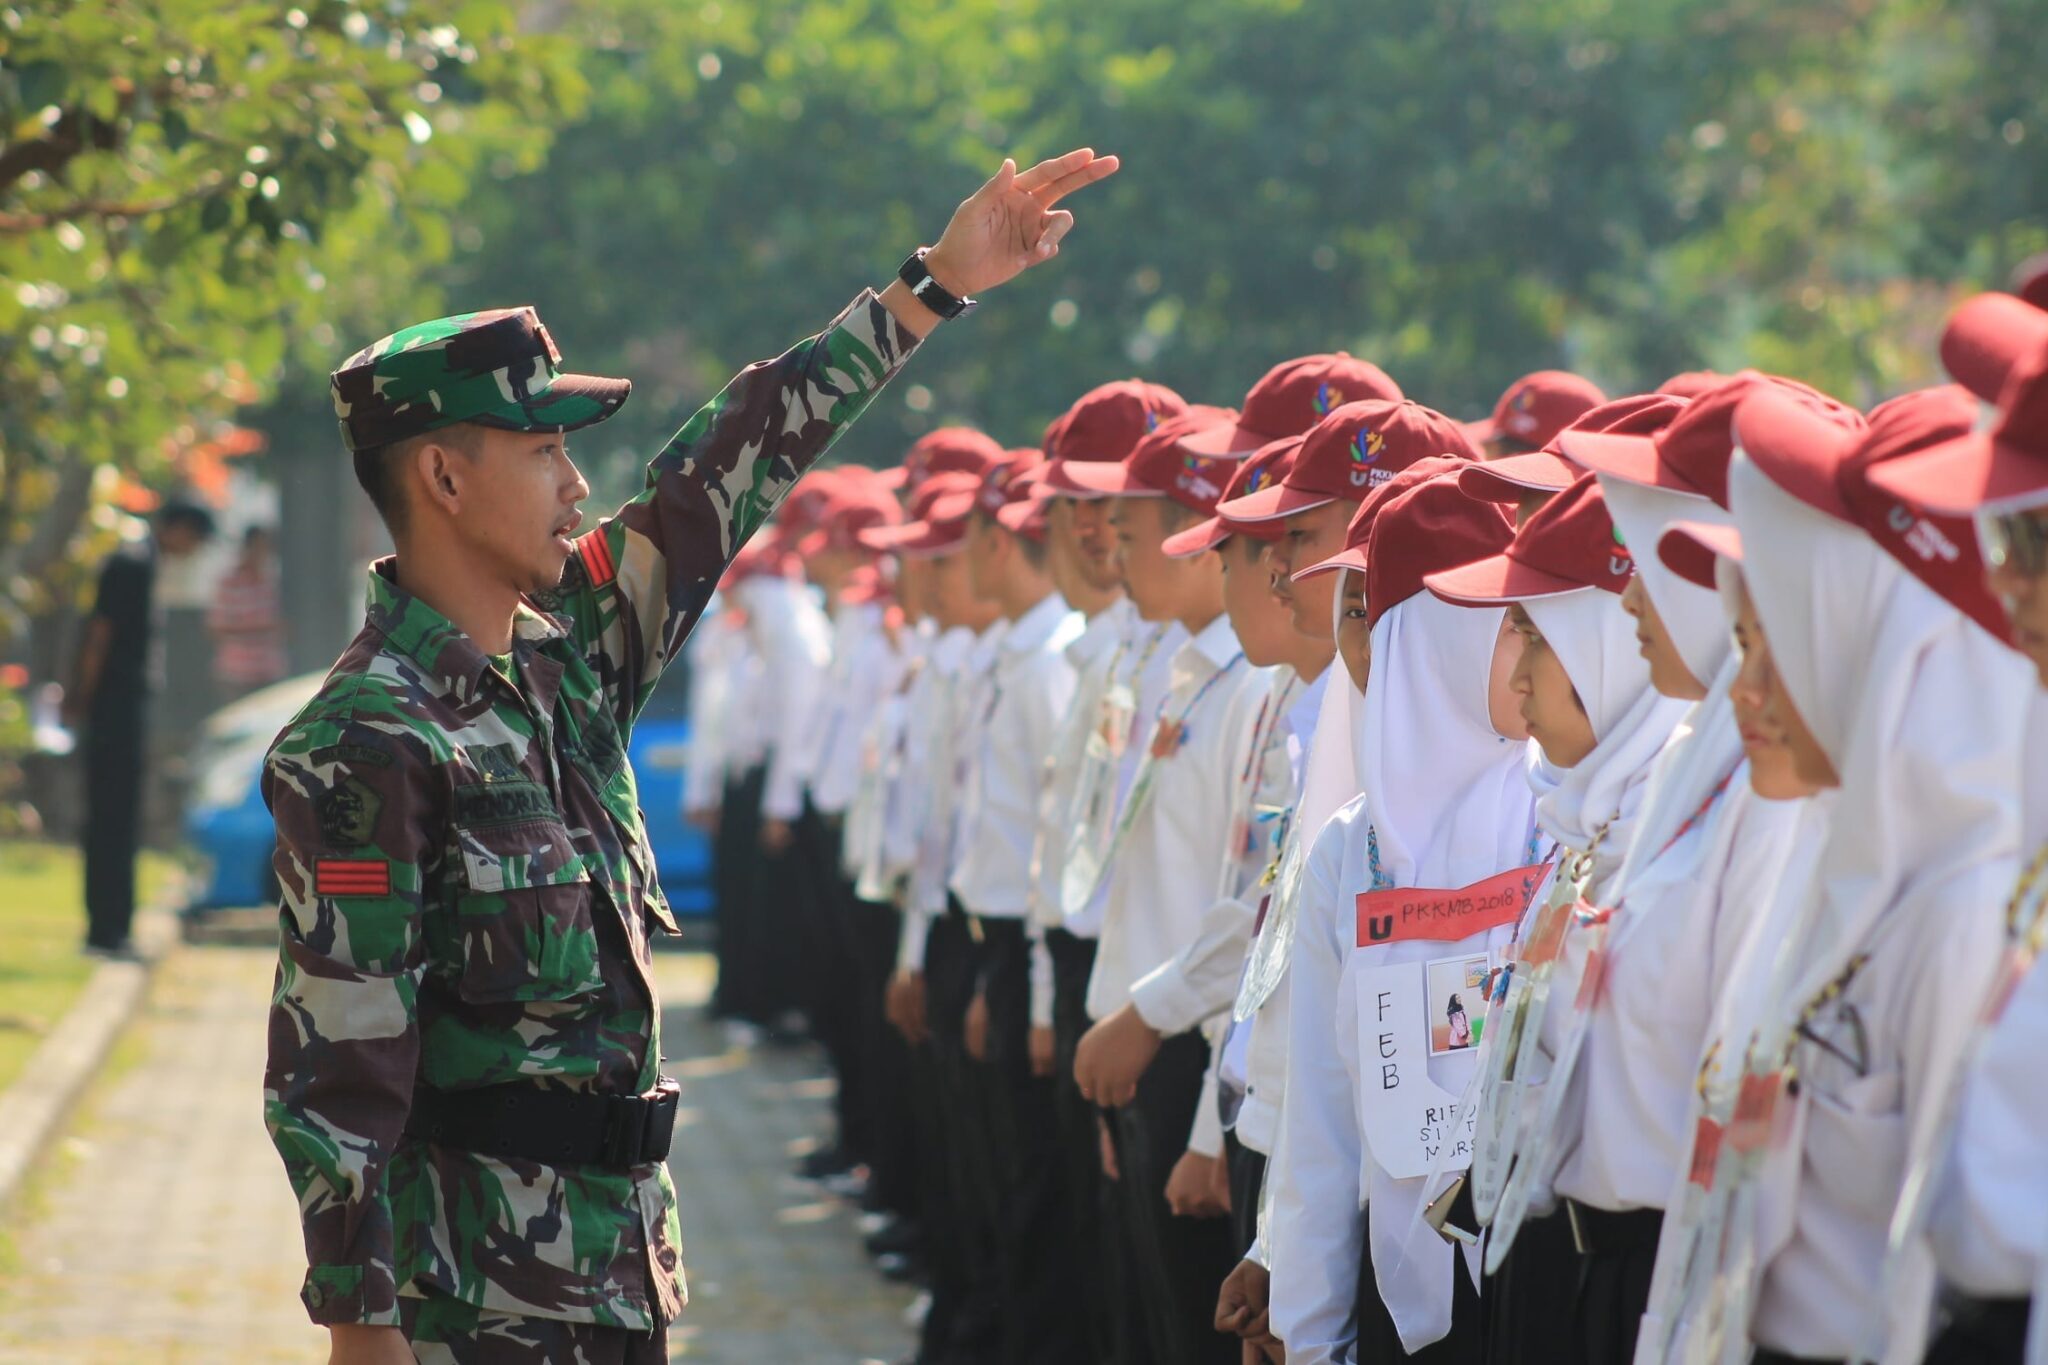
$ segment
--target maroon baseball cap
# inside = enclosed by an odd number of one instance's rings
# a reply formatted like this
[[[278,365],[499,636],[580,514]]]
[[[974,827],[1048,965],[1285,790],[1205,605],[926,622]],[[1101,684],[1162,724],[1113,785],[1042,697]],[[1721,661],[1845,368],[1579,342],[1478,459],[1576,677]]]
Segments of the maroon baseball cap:
[[[1607,401],[1604,393],[1590,381],[1567,371],[1545,370],[1528,374],[1507,387],[1489,418],[1466,425],[1467,434],[1476,445],[1498,440],[1511,443],[1528,450],[1539,450],[1560,431],[1588,411]]]
[[[1072,496],[1087,496],[1088,492],[1065,477],[1068,464],[1117,463],[1127,460],[1139,441],[1166,422],[1187,412],[1190,406],[1178,393],[1161,385],[1134,379],[1102,384],[1082,396],[1046,429],[1043,450],[1049,462],[1048,487],[1052,491]]]
[[[1331,412],[1309,432],[1283,480],[1225,504],[1219,510],[1233,521],[1264,521],[1290,516],[1339,501],[1362,501],[1372,489],[1423,457],[1449,453],[1476,459],[1478,454],[1458,422],[1414,401],[1370,400],[1347,404]]]
[[[2012,273],[2012,292],[2035,308],[2048,310],[2048,253],[2039,253],[2022,262]]]
[[[1342,405],[1367,400],[1398,401],[1404,396],[1396,383],[1376,366],[1341,352],[1306,356],[1281,363],[1261,378],[1246,395],[1240,418],[1226,431],[1205,431],[1188,437],[1186,443],[1194,454],[1247,456],[1281,437],[1305,433]]]
[[[1620,595],[1634,570],[1633,558],[1611,521],[1597,477],[1588,473],[1529,517],[1501,553],[1428,576],[1427,587],[1439,597],[1459,605],[1480,606],[1551,597],[1593,588]]]
[[[1004,502],[992,512],[998,523],[1010,530],[1034,540],[1043,540],[1048,530],[1045,513],[1053,494],[1044,483],[1046,464],[1036,451],[1012,451],[1011,455],[1016,469],[1006,484]]]
[[[871,550],[915,557],[935,555],[957,546],[964,537],[966,517],[981,479],[962,470],[932,474],[914,488],[909,507],[911,519],[898,524],[874,527],[857,533],[861,544]],[[955,509],[949,517],[939,517],[935,509],[947,502]]]
[[[1066,476],[1089,492],[1109,496],[1166,497],[1206,516],[1213,516],[1218,502],[1244,461],[1228,455],[1202,455],[1187,450],[1180,427],[1170,422],[1141,439],[1127,461],[1120,464],[1087,463],[1068,466]]]
[[[1662,562],[1674,573],[1697,586],[1712,590],[1718,587],[1715,564],[1717,558],[1725,558],[1740,565],[1743,550],[1740,532],[1730,525],[1693,521],[1680,521],[1669,524],[1660,536],[1657,551]]]
[[[892,495],[869,480],[842,481],[833,492],[819,515],[816,526],[795,542],[796,552],[805,559],[829,550],[863,550],[868,548],[860,532],[896,525],[903,519],[901,507]]]
[[[1541,451],[1503,457],[1471,466],[1461,474],[1461,486],[1468,495],[1495,502],[1518,503],[1529,492],[1556,494],[1570,486],[1585,470],[1562,452],[1560,441],[1565,434],[1576,431],[1612,431],[1649,436],[1669,425],[1686,405],[1685,400],[1660,394],[1626,396],[1593,408],[1547,442]]]
[[[1373,492],[1347,527],[1346,550],[1294,575],[1298,578],[1343,567],[1364,572],[1368,628],[1374,626],[1388,610],[1422,591],[1427,578],[1436,571],[1494,553],[1511,542],[1513,523],[1503,506],[1470,498],[1458,489],[1458,474],[1464,462],[1461,458],[1438,456],[1422,460]]]
[[[1724,384],[1731,377],[1712,370],[1695,370],[1675,374],[1658,385],[1655,391],[1659,394],[1687,399],[1695,398]]]
[[[1986,294],[1968,301],[1954,314],[1942,342],[1942,355],[1951,375],[1982,400],[1999,402],[2000,410],[1984,428],[1885,464],[1871,473],[1875,484],[1922,507],[1946,513],[1973,513],[1979,509],[2031,505],[2048,497],[2048,315],[2008,295]]]
[[[1279,540],[1283,530],[1277,521],[1239,522],[1214,514],[1203,521],[1165,538],[1160,548],[1170,558],[1187,558],[1217,547],[1235,534],[1269,542]],[[1239,463],[1224,491],[1222,502],[1241,498],[1280,481],[1299,451],[1305,436],[1297,435],[1277,439]]]
[[[904,460],[905,480],[912,488],[936,473],[966,473],[979,476],[1003,457],[1003,449],[994,439],[975,429],[955,426],[937,429],[922,436],[912,445]]]
[[[1802,383],[1746,370],[1692,400],[1668,424],[1652,433],[1566,430],[1559,439],[1561,453],[1592,471],[1630,483],[1706,498],[1725,508],[1727,504],[1727,467],[1734,448],[1734,413],[1751,394],[1763,388],[1780,391],[1851,434],[1863,428],[1863,418],[1854,410]]]
[[[1787,394],[1766,390],[1753,394],[1737,412],[1737,433],[1746,454],[1777,486],[1824,514],[1860,529],[1925,585],[2001,640],[2010,640],[2008,618],[1988,586],[1973,523],[1969,517],[1935,513],[1878,485],[1871,475],[1879,467],[1964,438],[1971,430],[1976,408],[1966,391],[1954,385],[1908,393],[1875,409],[1865,432],[1847,432]]]

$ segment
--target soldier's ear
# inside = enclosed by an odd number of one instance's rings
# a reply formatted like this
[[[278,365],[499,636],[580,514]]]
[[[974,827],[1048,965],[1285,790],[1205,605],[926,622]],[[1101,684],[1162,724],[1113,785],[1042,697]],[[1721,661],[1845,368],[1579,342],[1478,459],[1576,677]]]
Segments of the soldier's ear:
[[[469,462],[459,457],[461,453],[453,442],[438,439],[435,433],[422,440],[414,451],[411,472],[415,495],[440,508],[445,515],[452,516],[459,512],[465,477],[471,472]]]

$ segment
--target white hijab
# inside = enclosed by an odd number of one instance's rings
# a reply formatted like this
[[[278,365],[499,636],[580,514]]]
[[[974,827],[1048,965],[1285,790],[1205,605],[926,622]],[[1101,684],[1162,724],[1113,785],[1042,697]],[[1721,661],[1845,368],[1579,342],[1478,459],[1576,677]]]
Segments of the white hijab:
[[[1566,846],[1584,852],[1598,836],[1601,844],[1595,857],[1595,887],[1604,895],[1623,864],[1656,760],[1687,711],[1689,704],[1662,696],[1650,686],[1648,666],[1639,653],[1633,626],[1616,595],[1594,587],[1523,603],[1524,609],[1557,653],[1582,702],[1596,740],[1595,748],[1537,803],[1537,817],[1545,832]]]
[[[1527,863],[1534,803],[1526,777],[1527,746],[1499,736],[1492,724],[1487,691],[1503,612],[1454,606],[1424,591],[1388,609],[1373,627],[1369,688],[1362,698],[1353,687],[1341,691],[1356,704],[1352,747],[1383,872],[1396,887],[1458,888]],[[1457,1263],[1451,1249],[1417,1217],[1429,1179],[1395,1180],[1376,1174],[1368,1244],[1379,1292],[1404,1339],[1419,1345],[1439,1339],[1449,1330]],[[1431,1078],[1454,1094],[1463,1093],[1476,1058],[1460,1054],[1431,1061]],[[1477,1277],[1477,1249],[1468,1249],[1464,1259]],[[1369,885],[1366,869],[1355,869],[1359,890]]]
[[[2017,873],[2022,753],[2020,722],[2034,683],[2030,667],[1906,571],[1867,536],[1798,502],[1739,452],[1730,472],[1731,503],[1743,534],[1746,576],[1786,688],[1842,780],[1810,893],[1807,933],[1791,964],[1790,987],[1769,1002],[1761,1040],[1770,1056],[1797,1025],[1804,1006],[1890,927],[1968,916],[1996,917]],[[1923,1157],[1941,1106],[1908,1094],[1907,1165]],[[1960,1006],[1925,1051],[1957,1058],[1967,1037],[1971,1009]],[[1924,1295],[1906,1291],[1888,1296],[1893,1340],[1910,1334]],[[1789,1210],[1803,1163],[1796,1149],[1772,1162]],[[1933,1272],[1922,1255],[1902,1270],[1906,1282],[1928,1283]],[[1983,982],[1948,982],[1959,1002],[1979,1000]],[[1767,1261],[1777,1239],[1763,1231],[1758,1265]]]
[[[1710,684],[1732,652],[1728,623],[1717,593],[1680,577],[1666,566],[1655,548],[1665,528],[1673,521],[1686,520],[1718,525],[1732,524],[1732,515],[1707,499],[1600,476],[1599,481],[1609,514],[1633,555],[1636,568],[1676,648],[1697,682]]]

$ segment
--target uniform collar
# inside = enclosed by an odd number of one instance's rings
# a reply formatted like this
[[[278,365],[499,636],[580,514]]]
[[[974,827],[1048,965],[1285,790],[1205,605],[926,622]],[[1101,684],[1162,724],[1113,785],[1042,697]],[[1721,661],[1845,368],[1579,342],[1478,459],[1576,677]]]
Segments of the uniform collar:
[[[1129,635],[1135,618],[1128,606],[1128,599],[1119,598],[1115,603],[1088,619],[1080,634],[1066,647],[1067,658],[1078,668],[1085,668],[1096,661],[1107,657],[1115,646]]]
[[[1057,591],[1050,592],[1039,602],[1011,623],[1002,640],[1002,648],[1007,653],[1028,653],[1042,647],[1053,635],[1070,612],[1070,608]]]
[[[1219,667],[1229,662],[1243,651],[1230,623],[1227,613],[1219,613],[1217,617],[1184,645],[1182,651],[1192,651]]]
[[[366,621],[383,636],[390,648],[414,662],[426,675],[439,681],[445,690],[460,696],[474,696],[484,677],[493,672],[489,659],[467,634],[423,601],[399,588],[395,581],[396,558],[388,556],[370,566],[366,596]],[[563,624],[522,601],[516,611],[512,630],[516,653],[519,643],[536,644],[564,637]]]

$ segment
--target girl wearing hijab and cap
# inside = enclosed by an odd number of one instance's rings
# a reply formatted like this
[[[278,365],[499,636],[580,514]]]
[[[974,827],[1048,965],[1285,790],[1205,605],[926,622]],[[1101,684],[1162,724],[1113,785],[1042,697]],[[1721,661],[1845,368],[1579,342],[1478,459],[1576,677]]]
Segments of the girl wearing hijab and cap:
[[[2038,1365],[2048,1362],[2048,1315],[2034,1309],[2048,1285],[2048,1132],[2039,1077],[2039,1041],[2048,1027],[2048,975],[2034,967],[2048,930],[2048,804],[2041,789],[2048,767],[2042,756],[2048,695],[2036,686],[2026,715],[2027,771],[2022,815],[2027,863],[2005,905],[2004,955],[1998,976],[1975,1017],[1968,1052],[1940,1130],[1909,1177],[1893,1220],[1890,1282],[1902,1293],[1928,1295],[1911,1278],[1920,1256],[1930,1252],[1940,1286],[1940,1311],[1925,1359],[1928,1365]],[[1980,430],[1873,469],[1873,482],[1909,503],[1950,515],[1976,515],[1990,585],[2008,616],[2015,643],[2035,667],[2038,684],[2048,685],[2048,313],[2007,295],[1988,294],[1969,301],[1952,318],[1941,346],[1950,373],[1998,411]],[[1916,1336],[1892,1342],[1891,1358],[1911,1361]]]
[[[1481,1357],[1476,1246],[1457,1247],[1423,1220],[1426,1206],[1446,1192],[1469,1155],[1469,1128],[1453,1128],[1453,1112],[1473,1069],[1473,1050],[1442,1047],[1433,1036],[1451,993],[1471,990],[1494,966],[1547,869],[1535,864],[1533,803],[1526,780],[1524,737],[1507,684],[1519,644],[1498,613],[1453,608],[1422,591],[1423,574],[1499,551],[1512,537],[1504,510],[1460,494],[1454,477],[1441,476],[1407,488],[1379,490],[1361,506],[1343,553],[1305,573],[1342,568],[1364,577],[1363,598],[1347,594],[1370,632],[1368,687],[1347,693],[1360,794],[1338,810],[1315,838],[1303,877],[1289,978],[1292,1000],[1283,1117],[1271,1178],[1272,1329],[1296,1365],[1403,1358],[1474,1363]]]
[[[1790,709],[1774,712],[1801,777],[1834,791],[1829,831],[1786,925],[1743,1056],[1735,1106],[1709,1160],[1696,1150],[1693,1170],[1728,1202],[1721,1226],[1703,1237],[1678,1302],[1662,1306],[1678,1337],[1665,1359],[1743,1360],[1772,1363],[1878,1358],[1892,1342],[1920,1350],[1927,1297],[1883,1279],[1888,1227],[1904,1177],[1933,1134],[1973,1011],[1989,986],[1999,944],[1998,910],[2015,876],[2021,756],[2019,717],[2030,687],[2029,671],[1986,628],[2002,628],[1961,523],[1924,515],[1873,488],[1871,466],[1968,431],[1974,413],[1954,390],[1935,390],[1887,403],[1859,437],[1782,392],[1758,392],[1739,408],[1729,496],[1742,541],[1743,577]]]
[[[1619,597],[1634,567],[1607,512],[1598,482],[1587,474],[1529,518],[1503,553],[1427,578],[1432,593],[1457,606],[1507,608],[1524,646],[1511,683],[1531,736],[1560,776],[1536,804],[1538,824],[1558,848],[1559,874],[1534,919],[1518,934],[1517,962],[1503,1006],[1488,1028],[1474,1107],[1480,1136],[1473,1163],[1475,1210],[1490,1226],[1487,1268],[1499,1270],[1531,1210],[1544,1214],[1525,1231],[1533,1239],[1490,1287],[1488,1358],[1501,1361],[1554,1360],[1561,1342],[1577,1336],[1584,1346],[1571,1359],[1601,1358],[1613,1303],[1574,1303],[1579,1277],[1572,1249],[1615,1252],[1655,1241],[1643,1218],[1596,1205],[1554,1206],[1548,1144],[1536,1142],[1538,1113],[1555,1102],[1553,1067],[1573,1067],[1584,1031],[1573,1027],[1599,996],[1626,855],[1646,803],[1653,766],[1687,707],[1655,690]]]

